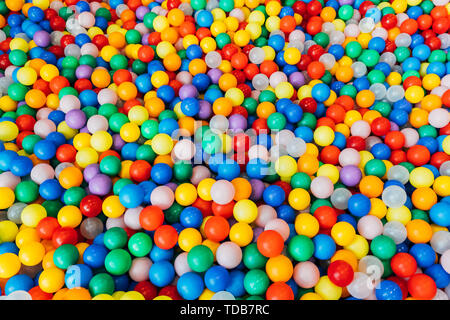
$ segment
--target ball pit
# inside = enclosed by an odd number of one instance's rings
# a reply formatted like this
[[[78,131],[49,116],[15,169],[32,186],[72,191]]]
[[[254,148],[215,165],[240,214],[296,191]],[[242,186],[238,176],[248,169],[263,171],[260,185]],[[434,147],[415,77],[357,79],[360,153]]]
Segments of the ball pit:
[[[41,300],[256,300],[449,300],[450,293],[450,4],[444,0],[180,0],[112,0],[108,1],[8,0],[0,3],[0,299]]]

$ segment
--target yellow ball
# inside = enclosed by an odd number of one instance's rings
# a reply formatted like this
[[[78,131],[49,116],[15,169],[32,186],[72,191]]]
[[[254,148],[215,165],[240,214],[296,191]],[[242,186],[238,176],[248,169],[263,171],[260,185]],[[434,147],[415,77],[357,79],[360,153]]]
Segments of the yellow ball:
[[[138,140],[140,136],[140,131],[139,127],[136,123],[130,122],[123,125],[120,130],[120,135],[121,137],[124,141],[129,143],[134,142]]]
[[[438,195],[442,197],[450,196],[450,177],[448,176],[440,176],[436,178],[433,184],[433,189],[436,193]]]
[[[82,168],[86,168],[88,165],[93,164],[98,162],[98,158],[99,158],[97,151],[92,148],[87,147],[89,148],[84,148],[78,151],[78,152],[76,156],[76,161],[78,165]]]
[[[422,82],[423,88],[429,91],[430,91],[439,86],[441,81],[440,82],[440,77],[436,74],[428,74],[423,77]]]
[[[182,230],[179,234],[178,239],[178,244],[180,248],[181,249],[186,252],[188,252],[194,247],[201,244],[202,242],[202,236],[200,232],[197,229],[193,228],[187,228]]]
[[[280,12],[282,7],[280,2],[276,1],[269,1],[271,2],[267,3],[266,9],[266,13],[270,16],[277,16]]]
[[[0,187],[0,195],[1,193],[0,202],[0,210],[7,209],[13,205],[15,200],[15,195],[14,191],[7,187]]]
[[[76,228],[81,223],[82,219],[82,215],[80,210],[78,207],[71,205],[67,206],[65,206],[60,209],[57,215],[57,219],[61,227],[65,227]]]
[[[197,198],[197,190],[195,186],[193,184],[189,183],[183,183],[176,188],[175,194],[175,198],[176,202],[183,206],[190,206]]]
[[[294,225],[297,234],[299,235],[303,235],[308,237],[311,238],[318,234],[320,228],[318,220],[312,215],[309,213],[301,213],[296,217]]]
[[[250,244],[253,239],[253,230],[250,226],[249,224],[242,222],[237,222],[230,228],[229,237],[231,241],[237,244],[241,247],[248,246],[246,245]]]
[[[434,180],[434,175],[430,169],[423,167],[418,167],[413,169],[410,173],[409,181],[415,188],[428,187],[429,187],[433,184]]]
[[[18,128],[16,124],[10,121],[2,121],[4,122],[0,122],[0,140],[3,141],[8,142],[13,140],[17,138],[19,132]]]
[[[90,144],[95,150],[99,152],[103,152],[110,149],[113,143],[113,141],[112,137],[108,132],[99,130],[101,131],[95,131],[90,138]]]
[[[406,11],[408,4],[406,0],[394,0],[391,4],[391,6],[394,10],[396,14],[401,13]]]
[[[331,280],[327,277],[329,276],[322,276],[314,288],[315,292],[321,296],[324,300],[337,300],[341,297],[342,293],[342,288],[337,286],[331,282]]]
[[[29,86],[33,85],[36,82],[37,78],[37,74],[36,72],[33,68],[29,67],[23,67],[18,70],[17,75],[17,79],[20,83],[24,85]]]
[[[145,298],[140,292],[134,291],[129,291],[125,293],[120,297],[120,300],[145,300]]]
[[[371,204],[371,210],[369,211],[369,215],[373,215],[379,218],[380,219],[384,218],[387,212],[387,207],[381,199],[377,198],[372,198],[371,200],[370,198]]]
[[[267,262],[265,267],[267,275],[271,281],[276,282],[285,282],[289,280],[292,276],[293,272],[293,266],[291,260],[286,256],[281,254],[275,257],[271,257]]]
[[[284,56],[283,56],[286,63],[290,65],[294,65],[298,63],[300,61],[301,57],[301,53],[298,48],[293,47],[289,47],[291,48],[287,48],[284,52]]]
[[[12,253],[2,253],[4,254],[0,254],[0,278],[5,279],[9,278],[17,274],[19,271],[21,267],[21,263],[18,256]]]
[[[350,251],[354,253],[358,260],[359,259],[360,259],[367,255],[369,251],[369,245],[367,240],[363,237],[359,235],[355,235],[355,236],[352,242],[344,247],[345,249]]]
[[[111,295],[107,294],[99,294],[95,296],[91,299],[94,300],[115,300]]]
[[[237,201],[233,209],[233,215],[235,219],[239,222],[251,223],[256,219],[258,214],[258,210],[256,204],[252,201],[248,199],[243,199],[238,201]]]
[[[304,189],[299,188],[295,188],[289,193],[288,200],[289,205],[295,210],[304,210],[309,206],[311,198],[310,199],[310,194]]]
[[[108,197],[103,201],[102,206],[102,210],[105,216],[106,216],[110,218],[119,218],[125,212],[125,208],[121,203],[119,199],[119,196],[115,195],[113,195]]]
[[[322,176],[328,177],[332,182],[334,184],[336,184],[338,182],[339,178],[339,171],[336,166],[329,164],[322,164],[317,171],[317,177]]]
[[[290,99],[293,95],[294,93],[294,89],[292,85],[288,82],[282,82],[278,84],[275,89],[275,93],[278,99],[286,98]]]
[[[405,96],[406,100],[412,103],[416,103],[420,102],[423,98],[425,94],[425,93],[422,87],[418,86],[410,86],[412,87],[408,87],[405,92]]]
[[[26,266],[34,266],[41,262],[43,259],[46,252],[45,251],[45,247],[39,242],[30,242],[21,247],[21,248],[19,252],[19,258],[22,264]]]
[[[324,300],[319,294],[312,292],[307,292],[299,299],[302,300]]]
[[[443,150],[446,154],[450,155],[450,135],[446,137],[442,142],[442,146]]]
[[[18,227],[14,222],[7,220],[0,222],[0,244],[4,242],[14,242],[19,231]]]
[[[145,107],[141,106],[134,106],[129,110],[128,115],[130,122],[134,123],[140,126],[147,120],[149,119],[149,113],[147,109]]]
[[[54,293],[61,289],[64,285],[65,281],[65,275],[64,271],[56,267],[51,267],[43,270],[39,277],[39,286],[44,292],[49,293]]]
[[[331,145],[333,142],[335,137],[334,130],[327,126],[319,126],[314,132],[314,133],[313,137],[316,144],[323,147],[326,146]]]
[[[336,243],[337,244],[341,246],[346,246],[353,242],[356,234],[355,230],[351,224],[347,222],[343,221],[337,223],[332,227],[331,232],[331,236]]]
[[[245,30],[238,30],[234,35],[233,39],[235,44],[241,47],[243,47],[247,45],[250,41],[250,33]]]
[[[395,208],[388,208],[387,210],[386,219],[388,222],[392,221],[396,221],[400,222],[405,225],[410,221],[411,221],[412,215],[410,209],[405,206],[401,206],[403,207]]]
[[[21,215],[21,219],[24,226],[35,228],[40,221],[41,220],[47,216],[47,214],[46,210],[42,205],[38,204],[30,204],[23,209]]]
[[[30,242],[34,241],[39,242],[40,238],[36,230],[36,229],[28,227],[24,226],[26,227],[21,226],[20,230],[16,236],[15,241],[16,244],[19,249],[24,245]]]
[[[297,164],[296,160],[292,157],[287,155],[284,155],[277,159],[275,163],[275,170],[278,175],[282,177],[290,177],[296,173],[297,171]]]
[[[244,94],[243,93],[240,89],[236,88],[231,88],[226,91],[225,96],[227,98],[231,101],[233,106],[240,106],[243,102],[245,98]]]
[[[210,191],[211,191],[212,185],[217,181],[211,178],[207,178],[203,180],[198,184],[197,189],[198,196],[203,200],[207,201],[211,201],[212,199]]]
[[[152,138],[151,144],[152,148],[156,154],[160,155],[164,155],[169,154],[172,150],[173,146],[173,142],[171,137],[168,135],[164,133],[160,133],[156,135]]]

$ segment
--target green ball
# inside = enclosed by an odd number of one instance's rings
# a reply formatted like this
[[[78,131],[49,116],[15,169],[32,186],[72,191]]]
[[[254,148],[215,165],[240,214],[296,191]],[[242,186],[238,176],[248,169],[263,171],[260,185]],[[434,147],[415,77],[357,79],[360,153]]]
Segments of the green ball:
[[[226,12],[229,12],[233,10],[235,5],[234,0],[219,0],[219,7]]]
[[[432,1],[428,0],[421,2],[420,6],[424,12],[424,14],[430,14],[433,8],[435,7]]]
[[[38,185],[34,182],[30,180],[28,181],[23,181],[18,184],[15,189],[15,196],[17,201],[19,202],[30,203],[34,201],[38,198],[39,194],[39,189]]]
[[[114,195],[119,195],[120,191],[125,185],[132,184],[133,182],[133,181],[127,178],[122,178],[115,182],[113,186],[113,191]]]
[[[158,121],[160,121],[161,123],[162,120],[171,118],[175,120],[178,120],[178,118],[176,114],[173,110],[165,109],[167,110],[162,111],[158,117]]]
[[[6,3],[7,2],[4,1],[0,2],[0,14],[4,15],[8,13],[9,11],[8,6],[7,8]]]
[[[123,55],[117,54],[113,56],[110,61],[110,65],[113,70],[124,69],[126,69],[128,66],[128,59]],[[127,32],[128,34],[128,31]]]
[[[67,7],[62,7],[60,10],[59,8],[58,15],[61,17],[65,20],[67,21],[68,18],[74,14],[73,10]]]
[[[320,80],[329,85],[329,83],[330,85],[333,79],[333,77],[330,72],[331,71],[325,70],[325,72],[321,79]]]
[[[125,247],[128,239],[126,231],[122,228],[118,227],[114,227],[112,228],[107,230],[104,234],[104,236],[103,241],[105,246],[110,250],[119,249]]]
[[[142,136],[147,139],[152,139],[159,131],[158,127],[159,125],[157,121],[152,119],[148,120],[147,120],[142,124],[141,129]]]
[[[370,108],[371,109],[375,110],[381,113],[382,116],[385,117],[389,116],[390,113],[392,109],[390,104],[386,102],[380,101],[378,102],[376,102],[375,105]]]
[[[362,47],[360,43],[356,41],[352,41],[348,43],[345,48],[346,55],[353,59],[355,59],[361,55],[362,51]]]
[[[273,103],[275,103],[277,99],[276,96],[276,95],[273,91],[267,90],[263,90],[260,94],[258,98],[259,103],[265,102],[267,101]]]
[[[155,153],[150,145],[144,145],[146,144],[139,146],[136,152],[136,159],[139,160],[144,160],[150,163],[154,163],[153,162],[156,157],[156,153]]]
[[[219,33],[215,39],[215,40],[219,49],[223,49],[224,46],[231,43],[231,37],[226,33]],[[191,4],[192,6],[192,1]]]
[[[205,8],[206,6],[206,0],[191,0],[190,4],[192,8],[192,9],[196,10],[200,10]]]
[[[36,143],[42,140],[43,139],[39,136],[34,134],[31,134],[27,136],[22,140],[22,146],[25,151],[29,154],[32,154],[33,152],[34,147]]]
[[[411,172],[415,167],[412,163],[408,162],[402,162],[398,164],[404,166],[411,174]]]
[[[98,114],[98,109],[95,107],[91,106],[87,106],[81,109],[85,114],[87,119],[88,119],[93,116]]]
[[[121,113],[115,113],[117,114],[113,114],[109,119],[109,126],[112,131],[116,133],[119,133],[121,128],[124,124],[128,123],[129,121],[128,117],[125,114]]]
[[[428,57],[428,62],[438,62],[445,63],[446,61],[446,53],[442,50],[435,50],[431,52],[429,58]]]
[[[9,61],[15,66],[23,66],[27,61],[27,55],[24,51],[17,49],[13,49],[15,50],[11,50],[8,57],[9,57]]]
[[[147,234],[143,232],[139,232],[132,235],[128,241],[128,249],[130,253],[136,257],[143,257],[149,254],[152,248],[153,244],[151,237]]]
[[[356,98],[357,92],[356,88],[352,85],[346,84],[348,85],[344,85],[340,90],[339,95],[342,96],[344,96],[343,95],[352,97],[354,99]]]
[[[371,84],[378,83],[382,83],[384,82],[386,77],[385,77],[384,73],[380,70],[372,70],[368,73],[367,77],[369,81]]]
[[[396,14],[394,9],[391,7],[386,7],[381,10],[382,16],[384,16],[388,14]]]
[[[397,63],[398,62],[402,63],[403,62],[409,57],[410,57],[410,50],[406,47],[399,47],[394,50],[394,53],[397,59]]]
[[[29,89],[24,85],[19,83],[12,83],[8,88],[8,96],[13,100],[17,102],[22,101],[25,99],[25,96]]]
[[[16,111],[17,115],[17,116],[24,115],[30,115],[34,117],[35,117],[37,113],[36,109],[34,109],[25,104],[19,106]]]
[[[132,71],[134,72],[138,75],[140,75],[146,72],[147,70],[147,63],[144,62],[140,60],[135,60],[132,64]]]
[[[395,255],[396,251],[397,250],[396,245],[393,239],[387,236],[383,235],[379,235],[372,240],[370,245],[370,249],[373,254],[381,260],[390,259]]]
[[[133,29],[129,29],[125,34],[125,39],[128,44],[139,44],[141,41],[141,35],[138,30]]]
[[[111,17],[111,13],[108,9],[104,8],[100,8],[95,11],[95,16],[98,17],[102,17],[106,19],[107,21],[111,21],[112,15]]]
[[[98,114],[103,116],[109,120],[110,117],[115,114],[118,113],[118,109],[115,105],[108,103],[100,106],[98,110]]]
[[[384,270],[382,277],[382,278],[386,278],[392,275],[393,275],[392,267],[391,266],[391,260],[389,259],[385,259],[387,260],[381,260],[382,264],[383,264]]]
[[[265,265],[268,259],[268,258],[262,255],[259,251],[256,243],[252,243],[245,247],[245,248],[243,252],[243,262],[245,266],[249,269],[260,269],[264,268]]]
[[[328,34],[327,34],[323,32],[318,32],[313,38],[313,39],[316,43],[324,48],[328,46],[330,40]]]
[[[297,261],[303,262],[309,260],[312,256],[314,252],[314,244],[311,239],[304,235],[295,235],[289,242],[288,247],[288,251],[291,256]]]
[[[182,210],[185,208],[176,202],[174,202],[168,209],[164,210],[164,216],[167,223],[172,224],[177,223],[181,220],[179,220]]]
[[[362,53],[357,60],[363,63],[368,67],[373,67],[379,62],[380,54],[375,50],[371,49],[367,49],[362,52]]]
[[[249,115],[254,115],[256,112],[256,108],[257,110],[258,103],[254,98],[248,97],[246,98],[245,98],[242,104],[242,105],[247,111]]]
[[[97,62],[95,58],[91,55],[82,55],[79,59],[79,61],[78,61],[80,65],[87,65],[93,68],[94,68],[97,66]]]
[[[108,272],[113,275],[122,275],[129,271],[130,267],[131,267],[132,261],[131,257],[129,253],[123,249],[114,249],[108,253],[105,259],[105,267]]]
[[[409,71],[405,71],[402,75],[402,81],[405,81],[408,77],[413,76],[417,77],[421,77],[419,72],[415,70],[407,70]]]
[[[64,206],[63,203],[58,200],[47,200],[43,202],[42,205],[46,210],[48,218],[49,217],[54,217],[56,218],[58,213],[63,206]]]
[[[91,294],[91,296],[96,296],[100,294],[106,294],[111,295],[114,293],[115,287],[114,279],[109,274],[105,273],[98,273],[92,277],[89,283],[89,290]]]
[[[86,190],[80,187],[72,187],[68,189],[67,189],[63,196],[63,200],[65,204],[66,205],[70,205],[79,206],[81,200],[87,195]]]
[[[189,181],[192,176],[193,169],[192,165],[190,161],[176,161],[173,167],[173,170],[174,176],[177,181],[184,182]]]
[[[63,69],[75,69],[79,66],[79,62],[78,59],[72,56],[65,56],[62,61],[62,65]]]
[[[100,172],[109,176],[114,176],[118,175],[121,169],[121,162],[119,158],[115,156],[111,155],[107,156],[102,159],[99,166]]]
[[[307,174],[303,172],[296,172],[291,178],[290,183],[293,189],[294,188],[301,188],[307,190],[309,190],[310,186],[312,181],[308,174]]]
[[[346,5],[341,6],[338,11],[338,17],[343,20],[346,21],[352,18],[354,13],[353,8],[351,5],[346,4]]]
[[[430,125],[424,125],[419,128],[418,131],[420,138],[425,137],[430,137],[435,138],[438,136],[438,132],[436,128]]]
[[[381,178],[385,175],[386,171],[386,166],[382,160],[378,159],[373,159],[368,161],[364,167],[364,171],[366,175],[373,175],[378,177]]]
[[[212,133],[212,130],[211,133],[205,135],[202,144],[203,151],[208,154],[214,154],[220,152],[222,148],[222,142],[220,137],[216,134]]]
[[[255,46],[258,47],[262,47],[267,45],[268,41],[267,39],[261,36],[262,37],[257,38],[254,42]]]
[[[297,123],[297,126],[305,126],[313,130],[315,130],[317,122],[317,118],[312,113],[305,112],[303,115],[302,119]]]
[[[54,251],[53,258],[53,262],[55,266],[61,269],[66,269],[70,266],[76,264],[77,261],[79,257],[79,253],[77,247],[71,244],[64,244],[60,246]]]
[[[248,294],[255,296],[260,295],[265,295],[267,289],[270,283],[270,281],[267,275],[263,270],[257,269],[253,269],[246,273],[244,280],[244,287]]]
[[[188,252],[187,259],[189,267],[194,271],[199,273],[204,272],[209,269],[212,265],[214,261],[214,255],[209,247],[202,245],[197,245]]]
[[[418,209],[413,209],[412,211],[411,209],[412,219],[412,220],[419,219],[423,220],[429,223],[430,221],[430,219],[428,213],[422,210]]]
[[[73,95],[77,97],[79,96],[78,92],[75,88],[68,86],[70,87],[65,87],[60,90],[58,94],[58,97],[61,99],[63,96],[68,95]]]
[[[314,214],[315,210],[320,207],[323,206],[333,207],[330,201],[326,199],[316,199],[311,203],[310,212],[312,214]]]
[[[278,112],[273,112],[275,113],[270,114],[268,118],[267,119],[267,125],[270,130],[276,130],[276,131],[284,129],[286,125],[286,121],[287,122],[285,117],[282,113]]]

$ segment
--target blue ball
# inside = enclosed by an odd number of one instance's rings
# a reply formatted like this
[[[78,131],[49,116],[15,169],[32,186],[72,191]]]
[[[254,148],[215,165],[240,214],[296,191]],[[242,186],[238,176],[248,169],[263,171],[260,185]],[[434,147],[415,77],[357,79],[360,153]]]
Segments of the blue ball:
[[[10,171],[15,175],[21,177],[26,176],[30,174],[33,167],[33,164],[31,159],[25,156],[18,156],[11,165]]]
[[[197,10],[196,20],[197,24],[201,27],[210,27],[213,22],[214,22],[214,18],[210,11],[204,10],[199,10],[198,12]]]
[[[370,50],[374,50],[380,53],[385,49],[385,46],[386,44],[383,38],[379,37],[373,37],[369,42],[368,47]]]
[[[367,77],[365,76],[358,78],[354,80],[353,85],[357,90],[358,91],[366,90],[370,88],[370,83]]]
[[[358,217],[362,217],[366,215],[370,212],[371,207],[371,203],[369,198],[366,196],[362,194],[354,194],[349,198],[348,203],[348,209],[352,215]]]
[[[288,223],[293,223],[295,220],[296,214],[294,210],[291,206],[287,205],[280,205],[280,206],[276,208],[277,213],[277,217],[287,222]]]
[[[436,74],[440,77],[442,78],[443,77],[446,75],[446,67],[444,63],[435,61],[436,62],[431,62],[428,66],[426,71],[428,75],[429,74]]]
[[[403,110],[399,109],[393,109],[390,114],[389,116],[389,120],[393,121],[395,123],[399,126],[403,126],[404,125],[408,122],[409,118],[409,116],[407,112]]]
[[[267,172],[269,168],[269,164],[265,161],[261,159],[257,158],[250,159],[246,166],[246,171],[249,178],[257,179],[261,179],[267,175]]]
[[[417,243],[419,244],[414,244],[411,248],[409,252],[414,258],[416,260],[417,264],[420,268],[427,268],[433,265],[436,257],[436,253],[430,245],[422,243]]]
[[[136,153],[139,147],[139,144],[135,143],[127,143],[122,147],[121,152],[121,154],[124,160],[130,160],[135,161],[136,159]]]
[[[330,94],[330,90],[329,86],[323,83],[318,83],[312,88],[311,93],[312,97],[318,102],[323,102],[327,100],[329,98]]]
[[[170,136],[177,130],[179,129],[179,125],[177,121],[175,119],[171,118],[166,118],[159,122],[158,129],[159,133],[164,133],[169,135]]]
[[[66,143],[67,141],[62,133],[58,132],[55,131],[48,134],[48,137],[47,135],[46,140],[55,144],[56,148],[57,148]]]
[[[163,100],[164,102],[169,103],[175,98],[175,92],[173,88],[171,86],[167,85],[163,85],[157,89],[157,97]]]
[[[174,250],[175,249],[162,249],[155,245],[151,248],[150,257],[153,262],[164,261],[168,261],[172,259],[173,258]]]
[[[309,143],[313,141],[313,132],[311,128],[304,126],[300,126],[296,128],[294,132],[295,136],[301,138],[307,143]]]
[[[419,59],[415,57],[410,57],[406,59],[405,59],[403,63],[402,62],[402,67],[405,72],[411,70],[419,71],[421,64],[421,63]]]
[[[412,42],[411,40],[410,48],[413,49],[419,45],[423,44],[425,40],[424,39],[420,34],[416,33],[412,35],[411,38]]]
[[[418,145],[421,145],[426,147],[430,152],[430,154],[432,154],[436,153],[439,147],[439,145],[436,139],[430,136],[427,136],[420,138],[417,142]]]
[[[11,167],[12,164],[16,161],[19,156],[17,153],[11,150],[5,150],[0,152],[0,170],[5,171],[9,171]]]
[[[48,115],[48,119],[52,121],[57,125],[63,121],[65,120],[65,113],[59,110],[55,110],[49,113],[51,114]]]
[[[191,60],[201,58],[203,54],[203,52],[200,46],[195,44],[190,44],[186,50],[186,57]]]
[[[199,101],[195,98],[191,97],[188,97],[181,102],[181,110],[184,115],[192,117],[198,114],[200,107]]]
[[[19,249],[15,243],[13,242],[4,242],[0,244],[0,255],[6,253],[12,253],[17,255],[19,253]]]
[[[151,83],[151,76],[147,73],[145,73],[138,76],[135,81],[135,84],[139,92],[144,93],[148,92],[148,91],[152,90],[153,87]]]
[[[280,186],[276,185],[270,185],[264,190],[263,195],[263,199],[265,203],[273,207],[277,207],[281,205],[285,200],[286,195],[284,191]]]
[[[303,114],[303,111],[299,105],[295,104],[292,103],[287,106],[284,113],[287,119],[290,123],[295,123],[299,122],[302,118]]]
[[[225,289],[225,291],[228,291],[236,297],[240,297],[246,294],[246,293],[244,285],[244,281],[245,273],[239,270],[234,270],[229,273],[230,279],[228,285]]]
[[[149,62],[147,66],[147,70],[150,75],[152,75],[157,71],[165,71],[165,69],[161,61],[157,60],[152,60],[154,61]]]
[[[108,250],[104,245],[94,244],[92,244],[86,248],[83,254],[83,262],[88,266],[94,269],[102,267],[104,267],[104,262],[107,255],[109,251]],[[101,239],[101,240],[103,244],[103,240]]]
[[[442,201],[437,203],[432,206],[429,212],[430,217],[433,222],[434,223],[440,226],[446,227],[450,227],[450,204],[447,202],[442,202]]]
[[[34,6],[33,6],[28,9],[28,19],[29,19],[34,22],[39,22],[45,18],[45,16],[44,12],[41,8]]]
[[[217,88],[208,88],[205,93],[204,98],[204,100],[210,103],[211,104],[213,104],[215,100],[216,100],[219,98],[224,96],[221,90]]]
[[[213,266],[210,268],[205,272],[204,279],[205,284],[208,289],[214,292],[222,291],[226,289],[230,281],[230,277],[229,273],[227,269],[221,266]]]
[[[412,104],[404,98],[402,98],[394,103],[393,106],[394,109],[400,109],[405,111],[408,113],[410,113],[412,109]]]
[[[379,286],[376,288],[375,293],[377,299],[380,300],[402,300],[403,295],[400,286],[396,283],[392,281],[388,280],[385,280],[380,282]]]
[[[286,98],[281,98],[283,99],[279,99],[276,103],[276,108],[277,112],[283,113],[284,114],[286,110],[287,107],[292,104],[292,101],[290,99]]]
[[[83,107],[84,106],[96,106],[98,105],[97,94],[92,90],[83,90],[79,95],[79,99]]]
[[[272,144],[272,138],[271,136],[267,134],[262,133],[258,135],[256,140],[257,142],[257,144],[265,146],[268,150],[271,148]]]
[[[169,285],[173,280],[175,276],[175,271],[173,265],[168,261],[160,261],[153,263],[149,271],[149,278],[152,284],[156,285],[158,287],[163,287]]]
[[[333,239],[329,236],[325,234],[318,234],[312,239],[314,244],[314,257],[320,260],[327,260],[331,258],[334,254],[336,251],[336,245]]]
[[[127,208],[135,208],[137,207],[143,202],[144,198],[144,194],[142,188],[137,185],[133,184],[130,184],[123,186],[119,193],[119,199],[122,205]]]
[[[437,288],[446,288],[450,283],[450,274],[445,271],[441,264],[435,264],[425,269],[424,273],[432,278],[436,284]]]
[[[421,61],[425,61],[430,55],[431,51],[430,47],[424,44],[423,44],[416,46],[412,51],[412,55],[417,58]]]
[[[373,145],[370,151],[376,159],[387,160],[388,160],[391,154],[391,150],[386,144],[382,143],[378,143],[374,145]]]
[[[195,75],[192,80],[192,85],[194,85],[197,89],[200,92],[204,92],[209,86],[211,82],[211,80],[208,75],[201,73],[199,73]]]
[[[92,277],[93,273],[90,267],[84,264],[75,264],[77,265],[72,265],[66,270],[65,277],[65,283],[66,287],[70,289],[77,287],[82,287],[87,288]]]
[[[332,145],[337,147],[341,150],[343,150],[346,146],[346,138],[343,134],[339,132],[335,132],[335,137],[332,143]]]
[[[39,192],[40,196],[46,200],[56,200],[60,198],[63,194],[64,190],[57,180],[55,179],[48,179],[41,183],[39,187]]]
[[[198,208],[190,206],[185,208],[184,208],[180,215],[180,222],[183,227],[188,228],[199,228],[201,225],[203,221],[203,216],[201,212]]]
[[[218,173],[222,179],[225,179],[230,181],[240,176],[240,167],[239,165],[236,161],[228,159],[226,161],[218,166]]]
[[[353,216],[349,214],[345,213],[344,214],[340,214],[337,219],[337,222],[341,222],[342,221],[347,222],[351,224],[356,231],[357,227],[357,222]]]
[[[285,45],[285,38],[280,35],[273,35],[269,37],[268,41],[268,45],[273,48],[276,52],[283,50],[283,49]]]
[[[198,298],[202,294],[205,285],[201,276],[194,272],[187,272],[180,277],[177,282],[177,290],[183,299],[188,300],[194,300]]]
[[[116,276],[112,276],[112,277],[114,281],[114,286],[116,291],[129,291],[130,281],[128,274],[122,274],[124,275]]]
[[[5,290],[5,295],[8,295],[15,291],[28,291],[33,288],[35,284],[32,278],[29,276],[25,274],[19,274],[13,276],[6,282],[4,290]]]
[[[345,50],[341,45],[337,44],[334,44],[330,46],[328,50],[328,53],[332,54],[334,56],[336,60],[340,60],[344,55],[345,54]]]
[[[37,142],[34,146],[33,151],[34,153],[39,159],[44,160],[49,160],[53,158],[55,156],[56,152],[56,145],[51,141],[45,139]]]

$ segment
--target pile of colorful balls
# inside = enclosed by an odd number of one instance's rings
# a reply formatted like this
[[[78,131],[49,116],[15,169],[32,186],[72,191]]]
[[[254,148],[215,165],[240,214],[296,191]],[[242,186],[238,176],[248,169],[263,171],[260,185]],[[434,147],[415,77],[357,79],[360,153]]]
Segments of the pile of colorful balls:
[[[291,300],[448,300],[450,296],[450,3],[446,0],[108,0],[4,0],[0,6],[0,299],[241,300],[272,299]]]

